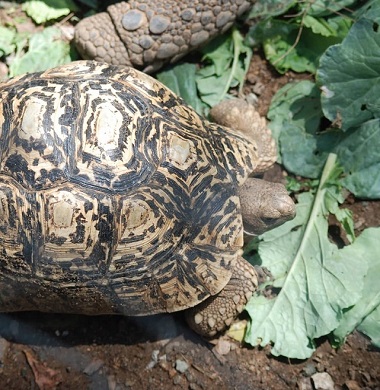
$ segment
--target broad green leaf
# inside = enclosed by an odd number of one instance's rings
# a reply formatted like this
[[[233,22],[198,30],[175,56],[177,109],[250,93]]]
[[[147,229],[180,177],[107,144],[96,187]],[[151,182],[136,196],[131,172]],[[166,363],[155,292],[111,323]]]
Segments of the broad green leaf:
[[[378,305],[375,310],[370,313],[363,321],[360,325],[359,324],[358,330],[367,335],[371,340],[374,345],[378,348],[380,348],[380,305]]]
[[[271,17],[283,14],[285,12],[290,8],[298,2],[295,0],[261,0],[254,2],[249,14],[249,18],[267,17]]]
[[[300,2],[300,7],[304,9],[309,15],[318,16],[324,16],[334,14],[338,11],[343,10],[348,7],[354,4],[358,0],[314,0],[310,1]]]
[[[230,34],[220,36],[213,40],[205,46],[202,50],[203,55],[202,60],[205,64],[202,69],[202,73],[204,72],[205,76],[209,76],[211,71],[211,74],[215,74],[218,76],[222,75],[229,67],[233,58],[232,38],[231,34]],[[212,67],[208,65],[214,65]]]
[[[368,18],[363,18],[354,24],[347,36],[341,44],[330,47],[320,59],[320,67],[317,73],[317,80],[323,91],[322,98],[322,106],[325,116],[332,121],[341,122],[342,129],[346,130],[353,126],[357,126],[368,120],[380,117],[380,31],[376,28],[377,24]]]
[[[311,29],[314,34],[318,34],[327,37],[332,36],[336,36],[337,32],[325,19],[321,18],[316,18],[309,15],[306,15],[302,20],[305,26]]]
[[[196,72],[196,65],[189,63],[183,63],[171,67],[160,72],[156,75],[159,81],[160,81],[168,87],[175,93],[180,96],[200,114],[204,114],[203,113],[205,106],[199,98],[197,92],[197,88],[195,76]]]
[[[297,175],[312,178],[319,177],[328,154],[340,138],[340,134],[334,131],[326,132],[321,134],[317,133],[323,116],[320,104],[320,93],[315,84],[307,80],[294,83],[289,83],[278,91],[273,98],[271,104],[268,114],[270,122],[269,126],[278,142],[281,156],[281,161],[287,170]]]
[[[358,128],[350,130],[345,138],[341,142],[336,149],[340,163],[346,172],[346,176],[342,183],[357,197],[379,199],[380,197],[380,119],[375,119],[364,123]]]
[[[70,46],[68,43],[61,40],[61,33],[59,29],[54,27],[47,27],[42,31],[33,35],[29,42],[29,51],[24,55],[14,59],[10,66],[10,75],[13,76],[25,73],[40,71],[59,65],[70,62],[71,61],[70,52]]]
[[[11,54],[14,51],[16,47],[14,43],[14,40],[16,36],[16,31],[10,28],[6,28],[2,26],[0,26],[0,57],[2,56]]]
[[[225,92],[226,87],[229,77],[227,73],[217,76],[215,72],[210,76],[204,77],[205,72],[199,71],[197,74],[197,85],[199,93],[203,102],[204,102],[211,107],[215,106],[217,104],[226,97]],[[236,83],[234,83],[230,86],[232,87],[236,86]]]
[[[218,103],[226,97],[229,89],[238,85],[243,86],[245,75],[248,70],[252,52],[250,48],[244,44],[241,34],[234,28],[230,34],[219,38],[209,44],[202,50],[204,54],[203,59],[207,63],[204,67],[197,71],[196,76],[197,86],[201,99],[211,107]]]
[[[356,241],[351,245],[340,250],[328,238],[328,213],[325,203],[326,189],[325,185],[331,173],[335,168],[335,155],[331,155],[327,160],[315,198],[309,193],[300,194],[296,218],[280,227],[260,237],[259,250],[261,265],[269,269],[275,279],[273,285],[279,289],[278,295],[271,300],[258,295],[251,299],[246,308],[251,318],[245,341],[251,344],[264,346],[273,342],[272,354],[283,355],[292,358],[304,359],[310,356],[314,350],[313,340],[329,333],[337,327],[345,309],[354,305],[361,297],[364,277],[367,271],[367,263],[362,260],[367,248],[360,245]]]
[[[354,12],[354,16],[357,20],[358,19],[364,16],[371,20],[378,22],[380,21],[380,0],[368,0],[370,1],[365,1],[359,9]]]
[[[273,97],[271,103],[267,116],[270,121],[270,129],[277,140],[280,136],[282,127],[287,123],[305,128],[308,133],[315,134],[319,126],[323,116],[320,104],[320,94],[318,89],[314,83],[308,80],[305,80],[297,82],[289,83],[277,91]]]
[[[38,0],[34,0],[30,1],[23,2],[22,9],[38,24],[44,23],[50,20],[54,20],[67,15],[72,11],[74,11],[78,9],[75,4],[72,0],[46,0],[42,1]]]
[[[336,165],[336,169],[332,170],[332,172],[325,186],[326,191],[325,198],[325,206],[328,212],[334,215],[338,221],[339,221],[345,232],[348,240],[352,243],[355,239],[354,223],[353,218],[352,212],[348,209],[342,208],[340,207],[344,202],[346,198],[343,194],[341,182],[341,178],[344,171],[340,165]]]
[[[341,344],[347,336],[359,325],[359,329],[372,338],[374,342],[380,345],[380,286],[379,282],[380,268],[380,258],[378,250],[378,244],[380,241],[380,228],[368,228],[358,237],[355,244],[366,249],[365,254],[362,258],[368,265],[368,271],[364,281],[364,285],[361,299],[351,308],[343,313],[343,317],[339,324],[338,328],[334,330],[333,335],[336,343]]]
[[[280,73],[284,73],[290,69],[296,72],[306,72],[315,73],[317,68],[319,59],[328,46],[341,42],[341,37],[330,36],[326,37],[315,33],[310,29],[295,23],[270,19],[265,21],[258,23],[250,29],[247,40],[253,45],[263,42],[265,56]]]

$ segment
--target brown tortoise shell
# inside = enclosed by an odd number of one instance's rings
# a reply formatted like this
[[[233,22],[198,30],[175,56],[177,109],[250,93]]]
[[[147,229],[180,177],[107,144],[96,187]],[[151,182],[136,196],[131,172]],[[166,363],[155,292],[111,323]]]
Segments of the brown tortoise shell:
[[[133,69],[87,61],[79,61],[47,71],[14,78],[0,86],[0,311],[38,310],[94,314],[119,312],[132,315],[175,311],[190,307],[221,290],[231,277],[230,269],[242,244],[242,225],[237,188],[254,168],[257,158],[254,145],[228,130],[206,121],[164,86],[152,78]]]

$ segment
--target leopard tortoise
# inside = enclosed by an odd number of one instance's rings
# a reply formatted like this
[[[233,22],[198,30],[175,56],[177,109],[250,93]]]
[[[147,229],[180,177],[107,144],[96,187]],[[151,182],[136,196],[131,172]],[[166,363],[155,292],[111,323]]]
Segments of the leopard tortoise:
[[[223,117],[225,124],[235,123],[239,128],[233,130],[206,121],[158,81],[134,69],[88,61],[79,61],[43,72],[25,75],[9,80],[0,86],[0,133],[0,312],[31,310],[68,313],[141,315],[190,309],[187,315],[189,324],[201,334],[210,336],[230,324],[255,289],[257,281],[254,268],[241,257],[243,234],[242,209],[245,226],[252,233],[257,233],[293,217],[295,207],[282,185],[247,178],[252,171],[263,169],[273,160],[271,156],[260,158],[259,154],[274,150],[264,122],[243,103],[220,105],[213,114]],[[259,145],[261,137],[269,146]],[[263,130],[263,136],[258,135],[256,130]],[[247,121],[242,120],[242,110]]]
[[[245,13],[253,4],[255,0],[129,0],[118,2],[107,7],[106,11],[85,18],[79,22],[75,29],[74,41],[79,52],[84,59],[91,59],[116,64],[132,66],[150,72],[158,69],[166,62],[175,62],[192,50],[199,48],[216,36],[222,34],[230,28],[238,17]]]

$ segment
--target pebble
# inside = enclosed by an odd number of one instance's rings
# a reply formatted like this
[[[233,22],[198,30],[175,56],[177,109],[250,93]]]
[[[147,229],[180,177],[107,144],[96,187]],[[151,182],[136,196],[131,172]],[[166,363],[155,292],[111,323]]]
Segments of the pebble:
[[[361,390],[361,386],[359,385],[357,381],[352,380],[348,380],[344,383],[344,387],[348,390]]]
[[[309,377],[316,373],[317,371],[315,364],[311,363],[309,363],[305,365],[302,371],[306,377]]]
[[[185,373],[189,368],[189,367],[188,363],[182,360],[178,359],[177,359],[175,363],[175,367],[177,371],[181,373]]]
[[[214,348],[215,351],[220,355],[227,355],[231,350],[231,342],[230,342],[227,340],[219,339],[217,343]]]
[[[300,378],[297,382],[297,388],[300,390],[313,390],[313,386],[312,386],[310,378]]]
[[[0,337],[0,363],[4,361],[4,358],[6,354],[7,350],[9,346],[9,342],[5,339]]]
[[[152,351],[151,360],[146,367],[146,369],[152,369],[158,363],[159,357],[159,350],[154,350]]]
[[[98,359],[99,360],[95,360],[88,364],[83,371],[83,373],[89,376],[93,375],[96,372],[104,365],[104,362],[102,360]]]
[[[173,383],[176,385],[180,385],[182,381],[182,379],[180,375],[176,375],[173,379]]]
[[[322,372],[324,373],[317,373],[311,376],[312,382],[313,380],[314,388],[317,390],[334,390],[334,383],[331,377],[327,372]]]

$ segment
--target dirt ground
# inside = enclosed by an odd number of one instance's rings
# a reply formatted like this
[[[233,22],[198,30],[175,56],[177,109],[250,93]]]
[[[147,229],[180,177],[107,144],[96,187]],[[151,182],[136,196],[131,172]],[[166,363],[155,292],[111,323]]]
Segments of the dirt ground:
[[[225,336],[211,342],[204,340],[189,330],[180,314],[133,318],[103,316],[93,317],[31,313],[12,314],[0,314],[0,389],[14,390],[33,389],[92,389],[96,390],[151,389],[236,389],[269,390],[298,389],[302,390],[321,389],[344,389],[348,390],[369,389],[380,389],[380,351],[375,349],[364,336],[356,332],[349,337],[345,345],[334,350],[326,339],[319,340],[318,349],[310,359],[303,361],[292,361],[271,356],[269,350],[241,345]],[[259,55],[255,55],[247,79],[246,93],[253,92],[258,98],[260,113],[265,114],[271,98],[276,90],[291,79],[304,77],[290,73],[280,77],[272,71]],[[380,219],[380,202],[364,201],[350,198],[348,204],[355,214],[355,226],[358,232],[369,226],[378,226]],[[277,165],[267,176],[275,180],[283,180],[282,170]]]

